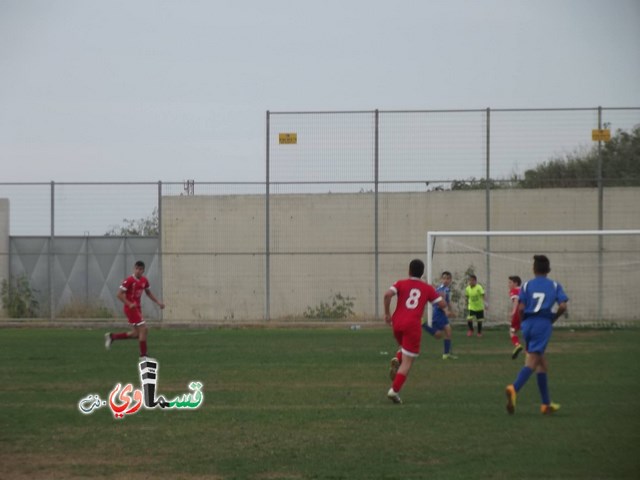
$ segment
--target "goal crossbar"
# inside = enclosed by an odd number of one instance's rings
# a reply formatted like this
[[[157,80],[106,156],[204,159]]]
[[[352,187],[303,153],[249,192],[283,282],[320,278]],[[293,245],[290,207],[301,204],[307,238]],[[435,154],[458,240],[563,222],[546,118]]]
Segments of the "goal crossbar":
[[[432,276],[431,268],[432,264],[431,260],[433,255],[433,239],[437,236],[457,237],[466,236],[482,236],[486,237],[497,236],[557,236],[618,235],[640,235],[640,230],[634,229],[622,230],[568,230],[564,231],[558,230],[543,231],[539,230],[533,231],[433,231],[427,232],[427,278],[431,280]]]
[[[484,237],[487,241],[487,252],[490,252],[490,238],[495,237],[558,237],[595,236],[602,240],[606,237],[619,236],[640,236],[640,229],[614,229],[610,230],[554,230],[516,231],[435,231],[427,232],[427,248],[426,277],[428,282],[433,280],[434,257],[437,238],[452,237]],[[597,296],[602,297],[602,271],[600,268],[597,275],[598,279],[598,291]],[[598,319],[602,319],[602,298],[598,300]],[[599,257],[603,254],[602,243],[598,250]]]

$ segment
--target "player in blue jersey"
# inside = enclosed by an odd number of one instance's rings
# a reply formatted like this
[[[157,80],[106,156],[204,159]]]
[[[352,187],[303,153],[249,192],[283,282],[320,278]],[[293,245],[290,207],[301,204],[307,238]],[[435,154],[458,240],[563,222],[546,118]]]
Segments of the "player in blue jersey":
[[[541,413],[550,414],[558,410],[561,405],[551,402],[547,382],[547,362],[544,354],[552,333],[552,325],[566,311],[568,298],[561,284],[548,278],[547,274],[551,271],[549,259],[543,255],[535,255],[533,266],[534,278],[525,283],[521,288],[519,296],[519,308],[521,315],[523,336],[527,346],[525,365],[520,371],[514,383],[506,387],[507,404],[506,408],[509,414],[513,414],[515,410],[517,392],[523,387],[535,370],[537,376],[537,381],[542,401]],[[557,311],[551,310],[557,304]]]
[[[437,304],[433,304],[432,322],[430,327],[426,321],[421,327],[438,340],[444,336],[444,350],[442,358],[445,360],[459,358],[453,354],[451,346],[452,342],[452,330],[446,312]],[[449,311],[451,315],[450,300],[450,287],[452,280],[452,272],[444,271],[441,276],[441,283],[436,289],[449,307]]]

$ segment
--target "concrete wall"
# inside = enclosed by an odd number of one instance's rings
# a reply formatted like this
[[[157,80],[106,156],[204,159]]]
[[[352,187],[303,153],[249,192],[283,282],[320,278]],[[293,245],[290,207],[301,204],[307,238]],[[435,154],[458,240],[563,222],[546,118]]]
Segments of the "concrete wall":
[[[486,224],[485,191],[440,191],[416,193],[379,193],[379,243],[380,279],[376,290],[375,275],[374,197],[372,193],[305,195],[273,195],[270,200],[270,318],[301,317],[307,308],[335,298],[337,293],[354,298],[356,315],[371,318],[375,313],[377,296],[398,278],[406,274],[408,261],[415,257],[425,258],[427,231],[484,230]],[[208,320],[261,320],[265,311],[265,197],[257,195],[205,196],[163,197],[162,210],[163,291],[167,306],[164,318],[171,321]],[[545,190],[497,190],[490,193],[491,230],[537,230],[598,229],[598,193],[596,189],[549,189]],[[640,188],[611,188],[604,191],[604,229],[640,229]],[[585,247],[584,240],[566,241],[535,239],[530,249],[537,252],[567,252]],[[616,243],[621,259],[628,258],[629,251],[638,254],[636,238],[633,243]],[[492,301],[496,312],[504,308],[504,285],[498,285]],[[530,251],[525,251],[523,259],[524,278],[530,270]],[[470,259],[458,253],[461,269]],[[592,258],[595,246],[587,246],[584,254]],[[497,250],[508,248],[496,242]]]

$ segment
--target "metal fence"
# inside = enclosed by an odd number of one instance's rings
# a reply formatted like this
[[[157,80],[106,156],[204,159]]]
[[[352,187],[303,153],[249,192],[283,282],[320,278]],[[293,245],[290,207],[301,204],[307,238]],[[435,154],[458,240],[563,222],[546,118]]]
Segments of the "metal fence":
[[[599,161],[575,179],[576,186],[596,188],[597,202],[587,205],[588,224],[569,225],[565,228],[639,228],[638,210],[621,204],[615,212],[628,210],[627,219],[607,217],[606,191],[623,180],[603,173],[604,142],[592,140],[593,131],[610,130],[612,136],[633,132],[640,124],[640,108],[595,108],[573,109],[498,109],[438,111],[272,112],[266,113],[265,182],[209,182],[205,181],[126,183],[0,183],[0,198],[10,198],[10,238],[14,246],[32,237],[96,239],[115,232],[127,221],[158,217],[157,269],[162,285],[181,285],[171,291],[176,308],[168,315],[186,321],[309,318],[340,297],[353,299],[352,312],[358,317],[380,317],[381,295],[390,281],[403,274],[408,257],[425,255],[426,230],[495,230],[504,216],[501,204],[518,203],[525,172],[553,159],[594,155]],[[7,261],[11,276],[24,275],[46,286],[43,303],[55,306],[46,314],[55,319],[70,296],[61,280],[39,278],[45,270],[35,266],[40,262],[54,263],[49,257],[60,253],[47,248],[25,263],[18,247],[0,253]],[[452,189],[473,192],[473,203],[452,211],[432,199]],[[215,210],[185,212],[175,205],[201,197],[216,198]],[[546,230],[565,220],[561,211],[546,210],[546,220],[534,227]],[[424,209],[438,208],[439,224],[423,226]],[[207,282],[203,269],[227,281]],[[300,306],[287,310],[291,296],[300,298]],[[533,203],[520,206],[530,214],[540,207]],[[90,270],[77,276],[94,282]],[[346,289],[358,283],[357,296]],[[214,300],[216,307],[213,312],[204,306]],[[318,204],[307,200],[316,196],[324,199]],[[541,179],[553,187],[555,178]],[[238,200],[250,199],[250,207]],[[122,256],[113,261],[122,265]]]

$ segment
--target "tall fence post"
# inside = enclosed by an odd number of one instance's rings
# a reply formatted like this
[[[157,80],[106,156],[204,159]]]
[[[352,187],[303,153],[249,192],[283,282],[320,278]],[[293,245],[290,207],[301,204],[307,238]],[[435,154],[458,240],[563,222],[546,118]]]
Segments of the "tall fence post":
[[[158,237],[158,268],[160,280],[159,285],[160,293],[159,291],[160,297],[158,298],[164,298],[164,290],[163,286],[164,282],[163,267],[163,258],[162,235],[162,181],[158,181],[157,213]],[[160,322],[164,321],[163,320],[163,314],[164,310],[160,308]]]
[[[375,109],[375,132],[374,136],[375,140],[374,151],[374,236],[375,278],[374,285],[375,291],[374,295],[375,307],[375,318],[379,320],[380,316],[379,307],[380,303],[379,266],[379,110]]]
[[[485,176],[486,180],[485,185],[485,207],[486,209],[485,228],[486,232],[491,230],[491,156],[490,144],[491,130],[490,126],[491,114],[491,108],[486,108],[486,136],[485,169]],[[491,264],[490,255],[486,255],[485,261],[487,276],[485,285],[488,292],[491,292]],[[486,249],[487,253],[491,253],[491,241],[490,236],[486,236]]]
[[[604,201],[603,192],[603,170],[602,147],[602,141],[598,139],[597,160],[597,178],[598,200],[598,230],[603,230],[603,205]],[[602,322],[603,318],[603,236],[599,234],[598,239],[598,309],[597,318],[598,322]],[[598,130],[602,130],[602,107],[598,106]]]
[[[266,168],[265,191],[265,308],[264,312],[265,320],[270,321],[270,111],[267,109],[266,116]]]
[[[54,264],[54,248],[55,226],[55,182],[51,180],[50,187],[50,233],[48,253],[48,278],[50,321],[54,321],[55,317],[54,307],[55,301],[53,276]]]

